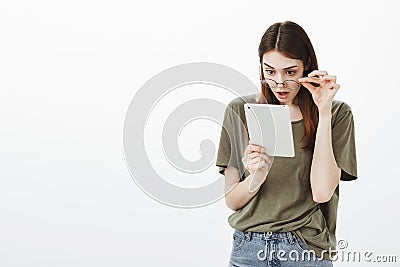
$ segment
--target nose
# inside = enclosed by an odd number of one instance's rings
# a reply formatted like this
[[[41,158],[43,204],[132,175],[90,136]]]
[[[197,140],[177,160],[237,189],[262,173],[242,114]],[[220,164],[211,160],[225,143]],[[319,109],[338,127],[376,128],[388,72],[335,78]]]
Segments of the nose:
[[[277,76],[277,78],[276,82],[278,83],[278,87],[284,87],[283,83],[284,79],[283,80],[282,74],[279,73]]]
[[[278,82],[277,85],[277,87],[281,88],[284,87],[283,83]]]

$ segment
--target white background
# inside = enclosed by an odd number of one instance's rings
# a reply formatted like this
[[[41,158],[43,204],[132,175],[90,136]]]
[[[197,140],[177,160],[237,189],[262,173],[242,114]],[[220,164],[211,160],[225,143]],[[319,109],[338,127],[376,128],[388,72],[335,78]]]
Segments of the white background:
[[[348,240],[350,250],[369,250],[382,255],[400,255],[398,248],[399,195],[398,154],[400,149],[398,115],[399,83],[399,36],[400,21],[396,1],[225,1],[81,1],[73,1],[1,1],[0,9],[0,266],[226,266],[231,248],[232,230],[226,222],[230,211],[222,201],[199,209],[177,209],[160,204],[146,195],[136,186],[125,165],[122,147],[122,134],[125,112],[135,93],[152,76],[172,66],[197,61],[214,62],[234,68],[256,83],[258,79],[258,43],[268,26],[278,21],[292,20],[304,27],[314,45],[321,69],[337,75],[341,88],[336,98],[347,102],[352,108],[355,119],[359,180],[341,184],[336,238]],[[217,146],[220,127],[215,125],[209,129]],[[192,154],[197,153],[202,136],[191,144]],[[210,98],[228,99],[226,95],[216,92]],[[356,263],[339,263],[335,266],[354,266]],[[382,266],[374,263],[361,263],[366,266]],[[217,168],[213,166],[211,172],[217,174]]]

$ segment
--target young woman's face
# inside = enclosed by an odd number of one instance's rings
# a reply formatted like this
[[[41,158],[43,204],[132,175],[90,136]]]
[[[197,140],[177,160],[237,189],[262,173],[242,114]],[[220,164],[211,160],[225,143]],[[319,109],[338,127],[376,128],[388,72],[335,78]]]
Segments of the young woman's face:
[[[298,79],[301,78],[304,70],[303,62],[300,60],[289,58],[280,53],[276,51],[270,51],[263,54],[262,64],[263,74],[265,79],[270,86],[272,91],[278,100],[283,104],[289,105],[294,103],[293,101],[300,89],[300,84],[298,83]],[[287,80],[293,80],[297,82],[297,83],[289,81]],[[274,80],[277,84],[277,88],[275,83],[270,80]]]

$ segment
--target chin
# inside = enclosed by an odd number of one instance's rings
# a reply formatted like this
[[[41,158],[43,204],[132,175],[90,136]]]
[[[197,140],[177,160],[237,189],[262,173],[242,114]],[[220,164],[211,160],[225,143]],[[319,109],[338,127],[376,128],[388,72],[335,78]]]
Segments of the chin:
[[[293,100],[291,99],[281,99],[277,97],[276,97],[278,101],[282,104],[287,105]]]

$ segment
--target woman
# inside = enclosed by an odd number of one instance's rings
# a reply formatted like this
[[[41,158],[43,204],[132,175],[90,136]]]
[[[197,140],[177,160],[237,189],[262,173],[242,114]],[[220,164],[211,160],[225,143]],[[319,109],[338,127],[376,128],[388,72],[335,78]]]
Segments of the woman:
[[[335,256],[336,240],[335,232],[340,180],[353,180],[357,178],[357,173],[353,117],[350,107],[344,102],[333,99],[339,88],[336,77],[318,69],[317,61],[313,47],[304,29],[294,22],[287,21],[271,25],[262,37],[259,47],[261,94],[257,94],[238,97],[230,102],[225,112],[216,165],[220,167],[220,173],[225,175],[225,200],[228,207],[235,211],[228,219],[230,225],[234,228],[232,253],[230,259],[230,266],[332,266],[332,257]],[[276,157],[272,160],[268,155],[268,149],[249,142],[243,107],[244,103],[264,103],[289,105],[295,149],[295,157],[291,158]]]

